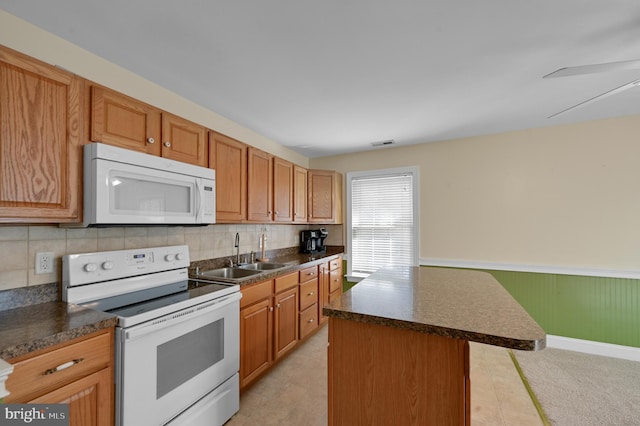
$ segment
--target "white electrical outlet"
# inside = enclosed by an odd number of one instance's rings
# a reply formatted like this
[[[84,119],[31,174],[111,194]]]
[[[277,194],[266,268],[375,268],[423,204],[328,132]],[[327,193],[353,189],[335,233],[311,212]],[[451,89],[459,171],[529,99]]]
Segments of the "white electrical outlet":
[[[35,266],[35,274],[43,274],[52,273],[54,270],[54,252],[40,252],[36,253]]]

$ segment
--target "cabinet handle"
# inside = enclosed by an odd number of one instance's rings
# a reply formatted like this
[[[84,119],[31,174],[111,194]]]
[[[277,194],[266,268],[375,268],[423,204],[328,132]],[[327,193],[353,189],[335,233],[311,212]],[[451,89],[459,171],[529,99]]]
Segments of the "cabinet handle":
[[[315,321],[313,319],[309,319],[308,322],[308,323],[312,323]]]
[[[269,312],[273,312],[274,308],[272,306],[270,307],[269,308]]]
[[[314,294],[313,290],[312,292],[310,292],[309,291],[308,296],[312,296]]]
[[[171,142],[169,141],[165,141],[164,144],[164,146],[168,148],[171,147]]]
[[[279,303],[275,306],[279,309],[281,305],[279,304],[281,303]]]
[[[42,375],[48,375],[68,368],[83,361],[85,359],[83,358],[78,358],[80,359],[75,359],[65,363],[61,364],[58,366],[54,368],[48,369],[42,373],[44,374]]]
[[[155,143],[155,139],[153,137],[149,137],[147,140],[147,141],[149,144],[153,144]]]

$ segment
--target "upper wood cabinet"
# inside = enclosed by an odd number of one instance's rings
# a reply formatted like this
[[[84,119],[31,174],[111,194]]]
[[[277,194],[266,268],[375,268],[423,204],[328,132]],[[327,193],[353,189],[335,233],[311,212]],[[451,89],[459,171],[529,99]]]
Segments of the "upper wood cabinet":
[[[308,191],[309,195],[308,200],[308,223],[331,224],[342,224],[342,175],[336,171],[318,170],[308,170]]]
[[[0,47],[0,222],[75,222],[79,220],[79,203],[81,167],[81,147],[83,99],[83,80],[72,74],[4,47]]]
[[[298,223],[306,223],[308,219],[307,209],[308,203],[308,193],[307,189],[308,183],[308,172],[305,168],[295,165],[294,166],[293,189],[293,222]]]
[[[294,166],[292,163],[274,156],[273,163],[274,175],[273,220],[276,222],[293,222],[293,189]]]
[[[208,163],[208,142],[207,129],[195,123],[163,111],[127,96],[99,86],[91,86],[91,136],[92,140],[167,158],[206,167]]]
[[[209,167],[216,170],[216,221],[222,223],[234,223],[245,221],[247,216],[247,145],[241,142],[216,132],[210,131],[209,136]]]
[[[114,91],[98,86],[91,86],[91,140],[154,155],[161,155],[161,110]]]
[[[204,127],[180,117],[164,112],[162,112],[162,157],[197,165],[204,167],[208,167],[208,130]]]
[[[247,219],[250,221],[263,222],[271,222],[273,211],[273,156],[270,154],[252,147],[248,147],[248,191],[247,202],[248,208]]]

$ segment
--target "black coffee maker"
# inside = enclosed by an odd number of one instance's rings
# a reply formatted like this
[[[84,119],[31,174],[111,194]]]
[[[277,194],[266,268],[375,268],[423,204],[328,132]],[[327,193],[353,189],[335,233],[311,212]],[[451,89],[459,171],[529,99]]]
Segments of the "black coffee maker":
[[[324,241],[328,235],[327,229],[323,228],[315,230],[307,230],[301,231],[300,240],[300,252],[313,254],[314,253],[326,253],[326,247]]]

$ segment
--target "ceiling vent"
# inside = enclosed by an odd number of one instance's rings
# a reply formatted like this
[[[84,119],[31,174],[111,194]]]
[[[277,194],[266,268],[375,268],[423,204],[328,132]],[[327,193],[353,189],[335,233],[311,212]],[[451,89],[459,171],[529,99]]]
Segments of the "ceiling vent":
[[[392,145],[395,144],[395,140],[387,140],[385,141],[374,142],[370,144],[375,147],[382,146]]]

